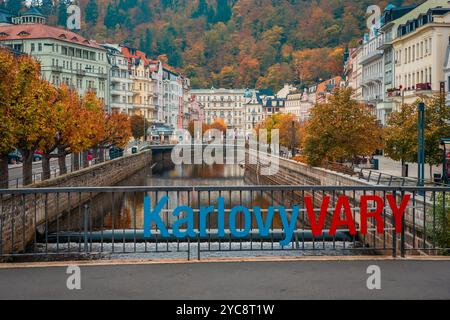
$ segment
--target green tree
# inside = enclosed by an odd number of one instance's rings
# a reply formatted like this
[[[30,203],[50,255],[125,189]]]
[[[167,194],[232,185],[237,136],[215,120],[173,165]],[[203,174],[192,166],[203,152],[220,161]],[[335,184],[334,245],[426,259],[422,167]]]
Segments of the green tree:
[[[94,25],[97,23],[99,16],[98,5],[97,0],[89,0],[89,1],[86,6],[85,13],[86,17],[86,21],[92,25]]]
[[[404,104],[399,111],[395,111],[390,114],[387,122],[387,126],[384,130],[385,150],[385,155],[396,161],[401,161],[403,169],[407,161],[408,162],[415,162],[417,159],[417,109],[416,106]],[[405,173],[402,169],[402,175]]]
[[[6,3],[6,9],[12,12],[13,14],[17,14],[24,6],[24,1],[20,0],[8,0]]]
[[[425,130],[425,161],[430,167],[430,178],[432,175],[432,167],[433,165],[437,166],[442,164],[443,154],[439,147],[440,143],[440,139],[450,137],[450,108],[446,106],[445,97],[441,97],[438,95],[426,103],[425,122],[426,123]]]
[[[68,16],[67,13],[67,9],[68,1],[66,0],[61,0],[58,2],[57,13],[57,21],[58,25],[63,26],[65,26],[67,21]]]

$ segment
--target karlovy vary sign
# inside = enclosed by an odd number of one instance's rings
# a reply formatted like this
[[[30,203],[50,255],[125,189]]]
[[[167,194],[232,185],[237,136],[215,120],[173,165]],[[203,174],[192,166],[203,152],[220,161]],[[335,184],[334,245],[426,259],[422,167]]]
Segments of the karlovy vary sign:
[[[152,235],[152,226],[156,225],[162,237],[168,238],[172,235],[179,239],[202,237],[207,237],[207,219],[209,215],[217,215],[218,227],[218,238],[225,238],[225,201],[224,197],[218,197],[216,206],[199,207],[197,214],[192,206],[179,206],[172,210],[172,215],[176,220],[169,229],[161,218],[163,210],[169,202],[169,197],[165,196],[152,208],[150,197],[144,197],[144,236],[149,239]],[[236,238],[247,238],[252,230],[251,221],[256,221],[260,236],[268,237],[275,215],[279,215],[285,237],[280,243],[282,247],[290,244],[294,234],[297,230],[297,222],[301,211],[300,206],[296,205],[289,209],[284,206],[273,206],[269,207],[264,217],[262,207],[256,206],[249,208],[242,206],[236,206],[231,209],[228,216],[228,224],[231,235]],[[359,233],[365,236],[368,232],[368,220],[373,218],[376,224],[377,233],[384,234],[385,222],[383,218],[384,209],[390,208],[394,219],[395,233],[402,234],[402,223],[405,212],[411,197],[410,195],[404,195],[398,205],[395,195],[386,195],[386,201],[381,197],[374,195],[366,195],[360,197],[360,218]],[[334,236],[339,228],[345,227],[352,236],[357,234],[357,228],[350,204],[350,199],[346,196],[339,196],[332,212],[333,212],[329,235]],[[317,237],[322,235],[325,227],[326,218],[330,209],[331,198],[328,196],[323,198],[318,218],[314,207],[313,198],[306,196],[304,199],[306,214],[313,236]],[[236,222],[238,215],[242,215],[243,226],[237,227]],[[199,229],[195,229],[195,217],[198,217]]]

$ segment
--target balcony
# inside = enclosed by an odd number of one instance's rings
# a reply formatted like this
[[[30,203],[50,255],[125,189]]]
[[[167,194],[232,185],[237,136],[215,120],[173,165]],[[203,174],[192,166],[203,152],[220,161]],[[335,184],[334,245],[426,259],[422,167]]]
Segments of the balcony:
[[[81,77],[86,75],[86,71],[82,69],[78,69],[74,72],[76,72],[76,75]]]
[[[59,66],[51,66],[51,71],[57,73],[61,73],[63,71],[63,67]]]
[[[383,81],[383,75],[382,73],[378,73],[376,74],[372,74],[367,76],[363,76],[362,85],[366,85],[370,83],[374,83],[377,82],[382,83]]]
[[[108,78],[108,74],[104,73],[98,73],[98,77],[101,79],[107,79]]]
[[[418,91],[431,91],[432,89],[431,83],[418,83],[417,85],[416,83],[415,90]],[[414,90],[414,85],[413,88]]]
[[[365,65],[369,63],[378,59],[382,58],[383,54],[383,51],[377,50],[374,51],[364,56],[363,56],[360,61],[361,66],[362,65]]]

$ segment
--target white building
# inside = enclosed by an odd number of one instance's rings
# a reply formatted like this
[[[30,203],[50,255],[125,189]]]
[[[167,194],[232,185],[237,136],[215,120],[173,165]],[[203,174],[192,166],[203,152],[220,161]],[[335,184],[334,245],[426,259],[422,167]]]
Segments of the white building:
[[[360,62],[363,55],[362,45],[361,47],[355,48],[350,48],[347,54],[347,59],[345,63],[344,70],[345,79],[346,83],[346,87],[353,88],[353,93],[352,98],[357,101],[362,102],[363,100],[362,74],[362,66]]]
[[[133,113],[133,81],[130,77],[128,62],[128,59],[121,53],[120,45],[116,44],[104,44],[103,46],[107,51],[108,61],[111,67],[110,70],[110,91],[111,99],[110,97],[111,111],[116,112],[124,113],[131,116]]]
[[[73,88],[81,95],[89,91],[94,91],[99,98],[104,101],[106,109],[110,110],[109,79],[110,66],[107,57],[107,50],[94,41],[86,39],[78,34],[67,30],[39,23],[31,23],[27,21],[36,15],[29,16],[22,14],[19,20],[13,20],[24,24],[12,25],[4,24],[0,26],[0,44],[8,46],[14,50],[28,54],[40,62],[42,77],[57,86],[64,83]],[[35,20],[43,23],[46,19]]]
[[[370,33],[365,36],[362,48],[362,56],[360,59],[360,63],[362,66],[362,77],[361,81],[363,102],[365,103],[373,109],[379,119],[384,118],[382,111],[377,109],[377,105],[383,101],[383,95],[384,87],[383,82],[384,72],[383,51],[378,49],[382,40],[382,35],[374,28]]]
[[[181,116],[183,112],[184,99],[183,94],[183,79],[174,69],[169,66],[164,64],[163,67],[163,115],[164,123],[169,125],[175,128],[182,128],[182,122],[180,122]]]
[[[299,121],[303,122],[309,119],[311,110],[314,105],[309,98],[308,90],[306,88],[303,93],[293,93],[288,95],[285,104],[285,113],[294,115],[297,119]]]
[[[201,89],[191,90],[191,94],[195,96],[195,100],[204,108],[204,122],[207,124],[212,124],[217,119],[223,119],[229,129],[235,129],[242,132],[245,128],[245,110],[244,105],[252,99],[253,91],[242,89],[218,89],[213,88],[209,89]]]
[[[446,56],[445,56],[449,42],[450,36],[450,5],[447,3],[445,8],[432,8],[425,11],[421,10],[421,5],[407,15],[411,18],[398,25],[397,36],[392,42],[396,58],[395,73],[395,82],[396,86],[401,92],[400,96],[394,97],[398,102],[402,100],[406,103],[412,103],[417,100],[440,92],[441,83],[445,81],[444,68]]]
[[[384,62],[384,78],[383,103],[379,104],[385,111],[385,117],[392,111],[398,110],[403,103],[413,103],[417,100],[429,97],[439,91],[441,82],[445,80],[443,64],[445,66],[445,54],[448,42],[449,31],[448,10],[450,6],[448,0],[429,0],[421,4],[401,7],[389,5],[385,9],[380,30],[383,36],[379,49],[383,50]]]
[[[444,73],[446,92],[447,90],[446,105],[449,106],[450,106],[450,43],[447,48],[445,61],[446,61],[444,69]]]

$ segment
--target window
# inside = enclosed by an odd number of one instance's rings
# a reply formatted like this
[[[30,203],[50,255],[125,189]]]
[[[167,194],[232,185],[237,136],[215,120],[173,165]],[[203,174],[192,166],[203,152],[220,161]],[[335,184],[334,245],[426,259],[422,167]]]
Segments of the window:
[[[39,43],[38,46],[38,51],[40,51],[41,53],[42,49],[42,43]]]
[[[31,43],[31,52],[34,52],[35,50],[35,44],[33,43]]]

